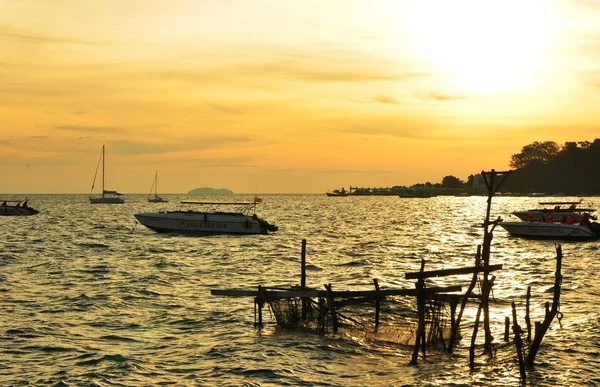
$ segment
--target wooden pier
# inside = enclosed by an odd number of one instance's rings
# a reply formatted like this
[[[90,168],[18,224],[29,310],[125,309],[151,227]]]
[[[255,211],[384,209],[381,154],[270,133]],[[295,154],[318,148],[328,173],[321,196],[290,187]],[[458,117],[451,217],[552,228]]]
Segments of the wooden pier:
[[[477,337],[480,323],[483,327],[484,353],[493,356],[495,352],[495,345],[491,334],[489,305],[491,292],[495,279],[492,273],[502,269],[502,264],[490,264],[490,255],[493,232],[501,219],[489,220],[492,197],[510,172],[492,172],[482,172],[488,189],[488,199],[484,230],[483,244],[478,246],[473,266],[432,270],[425,270],[426,262],[422,259],[419,271],[405,274],[405,279],[416,280],[412,289],[382,289],[377,278],[372,280],[373,288],[358,290],[337,290],[330,282],[319,288],[307,286],[306,267],[306,240],[302,240],[301,255],[300,285],[285,287],[272,287],[259,285],[256,289],[211,289],[211,295],[233,297],[252,297],[254,301],[255,325],[260,330],[263,326],[263,306],[268,305],[278,325],[284,327],[303,327],[314,328],[318,333],[337,332],[341,327],[360,328],[377,332],[382,326],[382,304],[398,297],[410,298],[408,304],[413,305],[410,316],[401,322],[410,334],[406,343],[413,342],[412,364],[417,364],[420,352],[424,359],[429,348],[437,345],[449,353],[454,351],[459,340],[464,311],[470,301],[478,304],[469,349],[469,365],[474,368]],[[560,295],[562,250],[558,245],[553,304],[546,303],[546,316],[543,322],[535,324],[535,337],[531,342],[531,325],[529,316],[530,287],[527,291],[526,304],[527,343],[531,343],[525,356],[523,352],[523,332],[517,322],[517,312],[514,301],[512,312],[514,341],[522,379],[526,377],[526,366],[532,366],[544,335],[553,319],[561,316],[558,308]],[[458,284],[450,286],[426,286],[425,279],[472,274],[469,284]],[[351,315],[353,306],[374,307],[373,317],[366,321],[361,317]],[[510,317],[506,316],[504,341],[509,341]],[[466,291],[462,293],[463,285],[466,285]],[[475,293],[477,287],[480,293]]]

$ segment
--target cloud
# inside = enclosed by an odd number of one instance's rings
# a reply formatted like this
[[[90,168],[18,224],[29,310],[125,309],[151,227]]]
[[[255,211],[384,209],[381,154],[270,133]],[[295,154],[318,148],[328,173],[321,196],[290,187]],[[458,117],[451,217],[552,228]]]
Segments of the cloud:
[[[107,126],[97,126],[75,125],[55,125],[54,128],[60,130],[78,132],[89,134],[91,133],[102,134],[122,134],[126,132],[123,128]]]
[[[374,99],[376,102],[384,104],[399,104],[399,102],[393,98],[381,95],[382,96],[376,96]]]
[[[435,91],[431,91],[427,96],[421,98],[426,99],[431,99],[439,101],[459,100],[464,99],[466,97],[453,95],[445,94]]]
[[[212,158],[207,158],[195,159],[196,162],[199,162],[198,167],[205,168],[250,168],[255,167],[247,164],[253,160],[253,158],[248,156],[249,157],[234,157]]]
[[[214,103],[210,103],[206,102],[205,105],[206,106],[218,112],[227,114],[234,115],[242,114],[244,112],[240,109],[238,109],[222,104]]]
[[[215,81],[232,82],[251,79],[264,80],[262,79],[296,81],[320,83],[353,82],[390,81],[406,80],[433,75],[426,73],[406,71],[392,71],[397,65],[381,58],[375,58],[371,55],[358,50],[348,50],[332,45],[325,46],[314,45],[295,48],[257,45],[253,47],[232,45],[222,48],[205,48],[200,52],[179,57],[172,57],[165,63],[173,63],[161,69],[156,69],[154,74],[160,78],[186,82],[201,82],[214,83]],[[239,52],[248,53],[240,57]],[[231,58],[240,58],[233,62]]]
[[[600,11],[600,5],[597,0],[572,0],[568,3],[571,5],[575,5],[584,8],[588,11]]]
[[[47,43],[58,44],[73,44],[92,45],[96,45],[103,44],[102,42],[90,41],[68,38],[58,37],[47,35],[39,35],[26,31],[21,31],[5,27],[0,29],[0,36],[8,39],[22,41],[32,43],[38,43],[43,44]]]
[[[315,173],[322,174],[364,174],[368,175],[373,174],[396,174],[399,172],[396,170],[368,170],[346,169],[332,169],[330,170],[323,170],[315,171]]]
[[[212,149],[225,149],[233,146],[249,144],[253,141],[250,137],[244,136],[213,136],[215,137],[193,138],[171,138],[168,140],[155,143],[147,141],[121,140],[111,141],[111,151],[117,154],[130,155],[146,155],[190,151],[198,151]]]
[[[342,129],[341,132],[346,133],[371,136],[388,136],[393,137],[414,139],[417,138],[426,138],[430,137],[429,132],[422,129],[418,129],[411,127],[400,127],[386,126],[387,124],[383,124],[379,126],[364,126]]]

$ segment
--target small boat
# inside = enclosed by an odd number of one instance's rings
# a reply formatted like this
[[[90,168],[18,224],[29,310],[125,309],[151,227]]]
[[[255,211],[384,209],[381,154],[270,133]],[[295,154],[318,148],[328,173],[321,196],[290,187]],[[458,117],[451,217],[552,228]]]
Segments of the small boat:
[[[110,190],[105,190],[105,147],[103,144],[101,155],[99,160],[94,178],[89,197],[90,203],[95,204],[121,204],[125,203],[124,199],[119,196],[123,196],[116,191]],[[100,196],[91,196],[94,189],[97,175],[100,164],[101,161],[102,167],[102,190]]]
[[[134,214],[135,218],[143,225],[157,232],[173,232],[197,234],[201,235],[232,234],[246,235],[251,234],[265,234],[276,231],[278,227],[269,223],[255,214],[256,204],[260,202],[255,199],[253,202],[215,202],[193,201],[182,201],[180,209],[175,211],[165,211]],[[199,209],[191,209],[195,206]]]
[[[37,214],[39,211],[34,209],[28,205],[28,200],[23,201],[17,200],[2,200],[2,204],[0,206],[0,216],[28,216]]]
[[[536,239],[572,239],[576,240],[595,239],[600,238],[600,224],[594,222],[583,225],[578,223],[572,224],[561,223],[529,222],[519,221],[521,222],[500,222],[499,225],[505,229],[510,235]]]
[[[342,190],[336,189],[335,189],[331,192],[326,192],[326,195],[330,197],[344,197],[349,195],[349,192],[345,190],[345,188],[340,189]]]
[[[155,178],[151,187],[150,194],[149,192],[148,198],[148,202],[157,203],[161,203],[168,202],[168,200],[161,197],[157,195],[157,172],[156,170]],[[154,194],[152,197],[152,192],[154,189]]]
[[[589,214],[595,211],[595,209],[589,208],[581,208],[576,206],[581,205],[581,201],[559,201],[555,202],[539,202],[541,208],[535,209],[530,209],[526,211],[516,211],[511,213],[524,221],[536,221],[547,222],[550,214],[552,215],[552,222],[563,222],[568,215],[575,214],[575,221],[579,222],[585,213]],[[591,218],[595,220],[595,216]]]

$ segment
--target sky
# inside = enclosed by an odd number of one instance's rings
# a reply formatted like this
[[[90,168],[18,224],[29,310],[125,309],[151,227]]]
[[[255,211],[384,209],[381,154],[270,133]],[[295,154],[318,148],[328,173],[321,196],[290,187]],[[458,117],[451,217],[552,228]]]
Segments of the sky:
[[[486,169],[508,170],[511,156],[533,141],[591,141],[600,136],[600,0],[563,0],[438,0],[174,0],[0,0],[0,193],[89,193],[103,144],[106,148],[106,188],[126,193],[148,193],[158,170],[159,193],[184,193],[199,187],[226,188],[238,193],[320,193],[340,187],[386,187],[440,181],[449,174],[462,179]]]

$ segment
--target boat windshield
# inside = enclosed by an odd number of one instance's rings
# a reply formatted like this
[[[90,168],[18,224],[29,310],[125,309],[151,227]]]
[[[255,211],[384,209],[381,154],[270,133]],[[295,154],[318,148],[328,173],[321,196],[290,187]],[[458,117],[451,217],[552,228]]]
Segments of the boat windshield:
[[[254,212],[256,206],[256,202],[217,202],[195,201],[181,201],[180,203],[183,210],[185,206],[187,210],[191,210],[192,207],[198,207],[198,210],[205,212],[212,212],[235,213],[240,213],[248,215]]]

